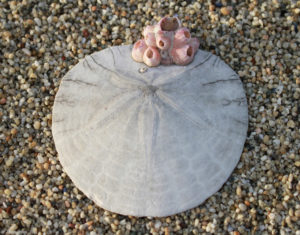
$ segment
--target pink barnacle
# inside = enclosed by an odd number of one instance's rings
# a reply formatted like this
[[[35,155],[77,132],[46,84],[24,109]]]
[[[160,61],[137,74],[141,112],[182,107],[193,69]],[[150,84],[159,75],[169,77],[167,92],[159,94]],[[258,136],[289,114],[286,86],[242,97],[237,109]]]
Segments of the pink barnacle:
[[[173,46],[178,48],[183,46],[189,43],[189,42],[191,38],[191,36],[189,30],[186,28],[181,28],[177,30],[176,31],[174,37]]]
[[[191,38],[189,42],[189,46],[190,44],[193,48],[195,52],[197,52],[199,48],[200,43],[198,39],[196,38]]]
[[[146,26],[146,27],[143,32],[143,34],[145,41],[147,45],[147,46],[156,47],[156,42],[154,30],[154,26]]]
[[[146,34],[150,33],[154,33],[154,26],[150,25],[147,25],[144,29],[142,35],[143,33],[144,38]]]
[[[193,47],[190,45],[184,45],[183,47],[177,48],[173,48],[171,52],[171,55],[173,60],[175,64],[180,65],[186,65],[190,63],[193,60],[195,52]]]
[[[142,61],[146,64],[151,67],[156,66],[160,64],[167,65],[175,64],[180,65],[185,65],[189,63],[193,60],[195,53],[197,53],[199,46],[199,40],[195,38],[191,38],[191,34],[187,28],[181,26],[181,23],[177,17],[163,17],[156,25],[152,26],[146,26],[143,31],[144,41],[143,41],[146,46],[141,53],[139,49],[134,48],[135,51],[132,52],[132,56],[135,60],[140,62]]]
[[[165,35],[162,31],[158,31],[160,32],[156,33],[156,46],[161,50],[168,50],[171,46],[171,44],[172,36],[170,36],[166,34]]]
[[[159,65],[161,60],[161,57],[159,52],[158,49],[157,49],[153,47],[148,47],[145,52],[143,56],[143,59],[144,63],[150,67],[153,67]]]
[[[180,22],[178,18],[176,17],[163,17],[158,23],[155,27],[155,33],[157,33],[159,31],[170,32],[170,31],[174,32],[176,30],[180,27]]]
[[[148,47],[143,39],[141,39],[137,41],[134,45],[132,51],[132,57],[135,61],[139,62],[143,62],[143,57],[144,53]]]

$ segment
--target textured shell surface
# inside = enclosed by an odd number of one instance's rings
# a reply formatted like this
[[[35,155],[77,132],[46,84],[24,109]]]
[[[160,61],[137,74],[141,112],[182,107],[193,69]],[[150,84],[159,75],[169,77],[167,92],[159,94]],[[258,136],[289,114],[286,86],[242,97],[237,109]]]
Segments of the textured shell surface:
[[[103,208],[119,214],[138,216],[169,216],[196,207],[221,188],[231,174],[239,160],[247,134],[248,122],[247,102],[241,81],[236,73],[218,57],[208,52],[198,50],[193,61],[187,66],[171,65],[145,68],[144,64],[136,62],[131,59],[132,46],[120,46],[108,48],[87,56],[69,71],[62,80],[54,102],[52,131],[59,159],[66,172],[77,187],[98,205]]]

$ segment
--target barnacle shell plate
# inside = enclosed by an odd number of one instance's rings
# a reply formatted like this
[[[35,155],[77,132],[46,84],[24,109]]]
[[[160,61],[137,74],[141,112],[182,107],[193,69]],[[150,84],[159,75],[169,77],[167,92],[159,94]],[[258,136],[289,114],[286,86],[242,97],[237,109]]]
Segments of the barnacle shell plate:
[[[190,64],[186,66],[169,65],[143,69],[145,65],[135,62],[131,58],[131,46],[121,46],[106,49],[88,56],[71,69],[63,78],[54,102],[52,131],[61,164],[76,186],[98,205],[110,211],[126,215],[141,216],[166,216],[178,213],[197,206],[221,188],[235,167],[242,152],[248,126],[247,103],[242,84],[237,74],[218,57],[208,52],[199,50]]]

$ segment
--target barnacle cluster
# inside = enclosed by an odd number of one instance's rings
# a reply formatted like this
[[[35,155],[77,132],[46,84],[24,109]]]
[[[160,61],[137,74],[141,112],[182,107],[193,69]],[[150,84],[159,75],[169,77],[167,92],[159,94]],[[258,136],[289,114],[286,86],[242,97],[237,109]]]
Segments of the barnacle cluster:
[[[193,60],[194,56],[198,49],[199,45],[199,40],[196,38],[192,38],[190,33],[188,29],[184,27],[181,27],[181,21],[176,17],[163,17],[157,24],[152,26],[148,26],[143,30],[143,34],[144,38],[137,41],[134,45],[132,51],[132,57],[135,61],[139,62],[143,62],[147,65],[151,67],[157,66],[161,64],[166,65],[174,64],[181,65],[187,65]]]

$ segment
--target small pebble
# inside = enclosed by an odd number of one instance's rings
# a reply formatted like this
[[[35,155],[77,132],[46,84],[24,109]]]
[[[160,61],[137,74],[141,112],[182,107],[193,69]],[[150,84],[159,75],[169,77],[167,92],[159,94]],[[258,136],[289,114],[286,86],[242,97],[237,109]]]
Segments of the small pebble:
[[[242,191],[241,186],[238,186],[236,190],[236,194],[240,197],[242,196]]]
[[[36,187],[37,190],[41,190],[43,187],[43,185],[41,184],[37,184]]]
[[[232,9],[232,7],[222,7],[220,10],[221,14],[225,16],[229,15],[231,13]]]
[[[17,224],[13,224],[9,227],[8,231],[11,232],[16,231],[18,228]]]
[[[1,106],[2,105],[6,104],[6,99],[5,98],[1,98],[0,101]]]
[[[41,125],[40,121],[35,121],[33,126],[36,130],[40,129]]]
[[[11,191],[10,189],[5,189],[4,192],[7,196],[10,196],[12,192]]]
[[[289,120],[287,124],[288,127],[291,128],[295,128],[295,124],[293,120]]]
[[[14,156],[10,156],[6,161],[5,164],[7,167],[11,167],[13,163],[14,159]]]
[[[241,211],[246,211],[247,210],[247,206],[245,204],[241,203],[240,202],[239,207]]]

